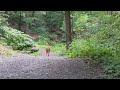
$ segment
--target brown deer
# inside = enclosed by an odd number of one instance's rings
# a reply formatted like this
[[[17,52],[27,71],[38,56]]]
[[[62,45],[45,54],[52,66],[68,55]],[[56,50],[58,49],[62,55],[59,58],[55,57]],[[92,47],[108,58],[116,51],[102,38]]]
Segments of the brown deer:
[[[46,51],[46,56],[49,56],[50,52],[50,47],[51,43],[52,42],[48,41],[48,45],[49,45],[46,49],[45,47]]]
[[[50,52],[50,47],[46,48],[46,56],[49,56]]]

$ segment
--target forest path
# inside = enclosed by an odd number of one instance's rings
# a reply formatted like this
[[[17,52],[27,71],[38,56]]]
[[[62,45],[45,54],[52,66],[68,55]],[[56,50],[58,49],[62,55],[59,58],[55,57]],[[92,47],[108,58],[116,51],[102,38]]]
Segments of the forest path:
[[[39,48],[40,56],[42,56],[46,57],[46,52],[45,48]],[[56,56],[54,52],[50,51],[50,55],[49,53],[50,56],[48,57],[55,56]]]
[[[52,52],[48,58],[45,54],[45,49],[42,49],[41,47],[40,51],[42,52],[41,56],[33,56],[25,54],[8,58],[0,58],[0,79],[99,79],[103,78],[103,74],[101,70],[98,68],[94,68],[94,69],[89,66],[83,62],[83,61],[78,58],[71,59],[64,57],[60,56],[62,57],[55,56]]]

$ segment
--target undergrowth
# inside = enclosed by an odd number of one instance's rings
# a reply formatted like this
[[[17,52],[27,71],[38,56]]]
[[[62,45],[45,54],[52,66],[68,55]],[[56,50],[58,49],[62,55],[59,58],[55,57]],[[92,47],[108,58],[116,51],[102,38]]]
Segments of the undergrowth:
[[[7,46],[5,46],[1,44],[0,45],[0,56],[8,57],[9,56],[13,56],[17,54],[17,52],[16,52],[11,48]]]

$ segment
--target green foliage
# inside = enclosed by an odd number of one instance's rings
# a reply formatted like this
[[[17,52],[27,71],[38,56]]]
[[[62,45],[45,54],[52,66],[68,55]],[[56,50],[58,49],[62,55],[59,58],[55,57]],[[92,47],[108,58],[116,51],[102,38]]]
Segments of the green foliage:
[[[55,43],[54,39],[58,36],[54,34],[48,35],[50,34],[41,34],[38,38],[37,37],[35,41],[39,44],[37,45],[48,45],[48,41],[50,41],[51,45],[54,45]]]
[[[62,27],[64,19],[64,15],[63,11],[8,11],[5,13],[9,16],[7,21],[9,22],[10,26],[21,31],[25,31],[26,29],[26,23],[29,27],[28,29],[30,30],[27,32],[32,33],[39,33],[40,35],[43,34],[47,34],[45,35],[49,34],[49,38],[52,40],[55,40],[53,39],[57,36],[54,35],[60,36],[58,37],[62,38],[62,41],[65,41],[64,36],[65,38],[65,29],[62,29]]]
[[[60,28],[61,27],[63,22],[62,22],[64,18],[64,15],[62,11],[47,11],[46,13],[48,14],[44,17],[46,17],[47,24],[49,27],[53,27],[51,26],[58,28]]]
[[[52,35],[48,35],[48,37],[50,40],[54,40],[57,36],[56,34],[50,34]]]
[[[38,13],[36,13],[34,19],[34,20],[30,26],[30,28],[31,32],[43,34],[46,34],[48,31],[48,27],[46,25],[44,14]]]
[[[56,55],[61,56],[65,56],[66,55],[66,51],[65,44],[63,43],[56,43],[52,46],[52,50]]]
[[[7,18],[4,18],[4,17],[0,15],[0,26],[8,25],[8,22],[6,22]]]
[[[120,58],[119,60],[120,57],[115,59],[119,59],[117,60],[111,61],[113,62],[108,64],[110,65],[106,65],[105,68],[104,66],[105,70],[106,75],[107,73],[106,78],[112,79],[119,78],[120,80]]]
[[[5,40],[8,46],[9,44],[11,46],[15,49],[21,50],[26,49],[33,46],[34,44],[33,40],[31,39],[33,38],[29,38],[31,37],[27,35],[22,33],[22,32],[19,31],[15,29],[11,28],[7,26],[1,26],[0,28],[0,32],[1,32],[5,31],[4,32],[3,36],[4,35],[3,37]]]
[[[46,36],[48,35],[43,35],[39,36],[36,40],[37,44],[40,45],[47,45],[48,43],[46,42],[50,39]]]
[[[22,25],[26,22],[24,21],[25,17],[25,12],[23,11],[9,11],[8,10],[7,15],[9,15],[8,20],[8,22],[12,23],[11,24],[15,22],[16,23],[20,23]],[[20,22],[20,20],[21,20],[21,21]]]
[[[32,39],[29,35],[23,34],[23,32],[19,31],[8,26],[7,25],[7,21],[2,17],[0,17],[1,20],[0,23],[2,23],[2,26],[0,26],[0,38],[3,42],[4,39],[4,42],[8,43],[6,44],[13,47],[13,49],[16,49],[21,50],[26,49],[33,46],[34,44],[33,40]]]
[[[60,28],[62,25],[64,19],[64,15],[63,12],[59,11],[46,11],[46,14],[40,13],[40,12],[35,14],[35,19],[33,23],[35,24],[32,26],[31,25],[31,29],[35,30],[33,29],[37,28],[35,29],[42,27],[40,28],[45,28],[48,32],[48,30],[51,31],[53,30],[51,30],[53,26],[55,28]],[[38,29],[40,33],[40,31],[43,29]]]
[[[49,46],[47,45],[37,45],[37,47],[43,48],[47,48]]]
[[[118,12],[111,14],[110,14],[106,12],[96,11],[92,11],[90,12],[74,12],[73,15],[74,18],[72,19],[74,20],[73,27],[76,34],[75,36],[76,36],[72,42],[70,47],[67,51],[67,56],[72,58],[75,57],[79,57],[83,59],[83,60],[87,60],[90,62],[94,63],[98,64],[97,63],[101,64],[102,63],[105,67],[105,71],[108,76],[106,77],[109,78],[120,78],[119,66],[120,66],[120,29],[119,25],[120,19],[120,13]]]
[[[94,40],[81,40],[77,39],[79,40],[74,40],[72,43],[70,48],[67,53],[67,56],[70,57],[74,58],[75,57],[79,57],[85,60],[87,59],[91,60],[88,62],[97,63],[105,63],[111,60],[108,59],[111,59],[113,55],[113,50],[111,48],[104,44],[101,44]]]
[[[33,56],[40,56],[40,52],[35,52],[30,54]]]

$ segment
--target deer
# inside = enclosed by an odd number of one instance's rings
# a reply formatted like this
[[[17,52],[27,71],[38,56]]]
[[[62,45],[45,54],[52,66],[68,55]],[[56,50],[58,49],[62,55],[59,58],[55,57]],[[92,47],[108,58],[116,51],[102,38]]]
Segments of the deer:
[[[47,47],[46,50],[46,56],[49,56],[50,52],[50,47]]]
[[[46,56],[49,56],[50,52],[50,46],[51,44],[49,40],[48,42],[47,42],[49,46],[46,48],[45,47],[46,52]]]

